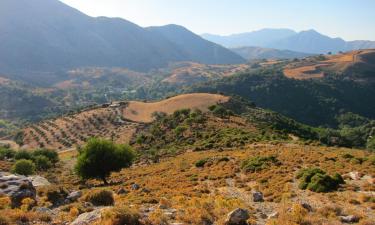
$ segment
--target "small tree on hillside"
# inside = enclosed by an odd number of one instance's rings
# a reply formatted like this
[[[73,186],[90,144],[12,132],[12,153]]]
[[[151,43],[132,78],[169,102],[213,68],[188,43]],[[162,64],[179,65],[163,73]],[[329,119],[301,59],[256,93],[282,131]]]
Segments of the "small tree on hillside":
[[[118,171],[131,165],[135,155],[134,154],[130,146],[126,145],[120,145],[104,139],[92,138],[94,139],[90,139],[80,152],[75,169],[76,173],[83,179],[90,179],[88,178],[101,179],[107,185],[107,178],[110,174],[112,172]]]

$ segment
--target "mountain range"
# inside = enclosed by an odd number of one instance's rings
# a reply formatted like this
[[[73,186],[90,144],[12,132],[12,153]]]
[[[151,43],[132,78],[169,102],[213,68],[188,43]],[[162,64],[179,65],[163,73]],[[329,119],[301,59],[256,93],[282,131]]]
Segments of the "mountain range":
[[[265,59],[285,59],[302,58],[307,57],[313,55],[311,54],[305,53],[287,50],[282,50],[270,48],[254,47],[239,47],[237,48],[231,48],[231,50],[246,59],[252,61],[250,60]]]
[[[364,41],[360,40],[356,41],[346,41],[340,38],[332,38],[322,34],[314,30],[310,30],[298,32],[288,29],[262,29],[262,30],[225,36],[206,34],[200,35],[204,38],[208,40],[219,44],[229,48],[235,48],[249,46],[268,48],[273,48],[281,50],[287,50],[306,53],[317,54],[324,54],[330,52],[337,53],[335,52],[363,49],[375,48],[375,41]]]
[[[176,25],[171,25],[160,27],[143,28],[135,24],[120,18],[90,17],[68,6],[57,0],[1,0],[0,5],[0,73],[10,73],[36,71],[50,71],[65,70],[78,67],[92,66],[113,67],[124,67],[135,70],[142,71],[165,66],[170,62],[181,61],[193,61],[210,64],[219,64],[242,63],[244,59],[227,49],[218,45],[205,40],[184,28]]]

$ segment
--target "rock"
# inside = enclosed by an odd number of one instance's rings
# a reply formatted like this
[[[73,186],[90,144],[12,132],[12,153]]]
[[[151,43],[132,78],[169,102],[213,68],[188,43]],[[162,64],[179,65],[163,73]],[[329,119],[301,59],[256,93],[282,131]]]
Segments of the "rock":
[[[47,186],[51,185],[51,184],[46,178],[39,176],[33,176],[29,177],[34,187]]]
[[[77,200],[82,196],[82,192],[80,191],[73,191],[75,192],[71,192],[67,197],[68,200],[72,202],[76,201]]]
[[[119,194],[117,195],[128,194],[128,191],[126,189],[122,188],[121,188],[115,193]]]
[[[132,184],[131,187],[132,190],[136,190],[140,189],[140,186],[137,184]]]
[[[274,212],[268,215],[268,219],[273,219],[278,218],[279,214],[278,212]]]
[[[349,177],[353,180],[360,180],[362,176],[361,175],[360,173],[356,171],[351,171],[353,172],[348,173]]]
[[[256,202],[262,202],[264,201],[263,197],[263,193],[258,191],[254,191],[252,195],[253,195],[253,201]]]
[[[150,190],[146,188],[142,188],[141,192],[148,193],[152,192]]]
[[[355,223],[359,222],[360,218],[357,216],[353,215],[349,215],[347,216],[341,216],[341,218],[340,216],[341,222],[346,223]]]
[[[85,208],[92,208],[95,206],[90,202],[84,202],[83,205]]]
[[[106,208],[102,208],[96,209],[90,212],[81,214],[69,225],[88,225],[93,224],[101,219],[103,210],[110,208],[108,207],[104,207]]]
[[[248,225],[247,220],[250,218],[248,210],[239,208],[237,208],[228,214],[226,219],[225,221],[225,225]]]
[[[307,210],[308,212],[312,212],[313,210],[312,206],[310,204],[306,203],[302,203],[301,206]]]
[[[12,174],[8,175],[0,174],[0,194],[6,195],[6,196],[10,197],[11,201],[11,204],[13,208],[21,206],[22,199],[29,198],[36,200],[36,192],[35,188],[32,183],[28,178],[24,176],[14,175]]]

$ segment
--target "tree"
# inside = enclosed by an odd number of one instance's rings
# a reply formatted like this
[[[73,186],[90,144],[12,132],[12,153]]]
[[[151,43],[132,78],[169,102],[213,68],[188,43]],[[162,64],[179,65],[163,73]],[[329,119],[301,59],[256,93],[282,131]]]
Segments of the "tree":
[[[35,170],[35,165],[31,160],[21,159],[22,160],[18,160],[14,165],[12,169],[12,172],[18,174],[27,176],[30,175],[34,174]]]
[[[107,184],[107,178],[111,172],[119,171],[123,168],[130,167],[135,156],[135,155],[131,147],[127,145],[117,144],[107,140],[98,138],[91,138],[87,143],[82,149],[79,154],[75,168],[76,173],[83,179],[90,179],[88,178],[100,179],[105,183],[103,184]]]

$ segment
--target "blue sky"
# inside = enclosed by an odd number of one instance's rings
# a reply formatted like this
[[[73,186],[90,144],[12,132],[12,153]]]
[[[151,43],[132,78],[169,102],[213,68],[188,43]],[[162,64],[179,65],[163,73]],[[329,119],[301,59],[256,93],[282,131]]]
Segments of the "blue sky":
[[[131,21],[141,26],[163,25],[172,23],[184,26],[196,33],[210,33],[222,35],[245,32],[267,28],[290,28],[297,31],[313,29],[332,37],[341,37],[347,40],[375,40],[375,0],[280,0],[60,0],[67,4],[91,16],[97,16],[120,17]]]

